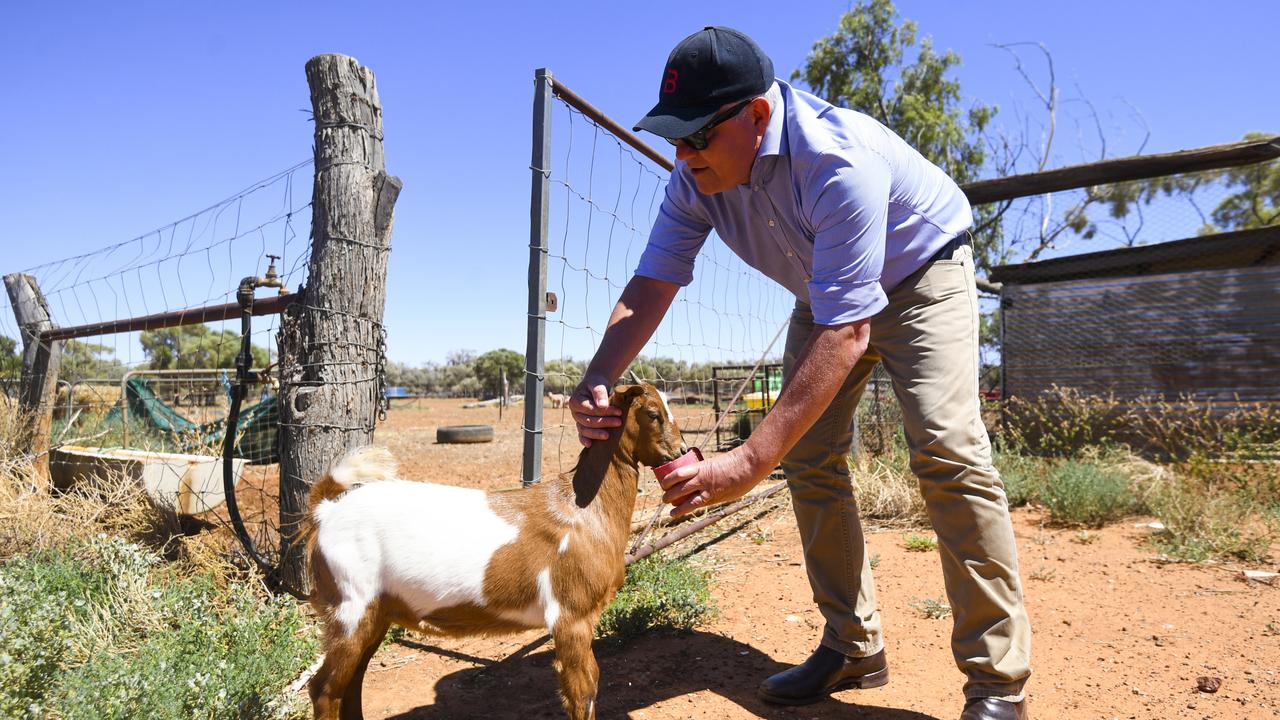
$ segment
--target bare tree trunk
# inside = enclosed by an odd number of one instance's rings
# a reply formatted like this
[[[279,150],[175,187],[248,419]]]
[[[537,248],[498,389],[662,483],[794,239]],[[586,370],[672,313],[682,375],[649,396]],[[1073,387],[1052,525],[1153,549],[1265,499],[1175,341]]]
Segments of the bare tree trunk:
[[[381,108],[372,72],[345,55],[319,55],[305,65],[314,109],[315,184],[313,194],[312,246],[306,286],[283,319],[279,338],[281,383],[281,451],[280,480],[281,582],[287,587],[306,594],[310,589],[301,549],[290,541],[306,506],[309,489],[343,453],[369,443],[383,403],[384,330],[382,324],[386,291],[386,270],[392,230],[393,207],[402,184],[385,173]]]
[[[23,367],[20,394],[20,406],[27,414],[26,437],[32,455],[37,456],[48,452],[61,356],[62,341],[41,342],[41,333],[52,329],[53,325],[46,301],[34,277],[23,273],[12,273],[4,277],[5,286],[24,342]],[[44,472],[48,471],[47,463],[36,462],[34,466]]]

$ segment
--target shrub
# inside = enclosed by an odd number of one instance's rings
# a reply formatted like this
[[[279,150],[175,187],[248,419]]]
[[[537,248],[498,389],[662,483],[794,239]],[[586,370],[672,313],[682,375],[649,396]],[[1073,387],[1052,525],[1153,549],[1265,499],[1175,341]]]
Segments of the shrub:
[[[1115,444],[1118,428],[1127,424],[1127,412],[1110,396],[1098,396],[1086,395],[1075,389],[1054,386],[1049,394],[1034,398],[1011,398],[1006,402],[1001,438],[1002,447],[1012,452],[1039,456],[1070,457],[1083,447]]]
[[[1050,468],[1049,464],[1040,459],[1013,453],[1000,453],[995,456],[994,464],[1004,484],[1009,507],[1019,507],[1033,501],[1040,500]]]
[[[690,630],[700,623],[713,618],[717,611],[710,593],[710,571],[695,565],[687,559],[677,559],[653,555],[636,562],[627,568],[626,581],[611,604],[602,614],[597,631],[598,635],[614,635],[624,638],[633,637],[652,627],[665,627],[681,630]]]
[[[863,452],[857,457],[849,457],[850,474],[854,488],[854,495],[861,517],[865,520],[873,520],[890,525],[923,525],[927,523],[927,517],[917,478],[910,472],[907,448],[903,445],[890,445],[884,453]]]
[[[40,718],[45,716],[44,707],[46,693],[58,678],[71,643],[72,613],[83,612],[84,601],[75,594],[59,588],[57,577],[65,575],[63,568],[49,567],[50,573],[42,583],[28,563],[16,561],[0,571],[0,718]]]
[[[1049,513],[1049,521],[1054,524],[1099,527],[1109,521],[1118,519],[1134,511],[1135,503],[1128,476],[1120,470],[1090,461],[1069,460],[1061,463],[1053,468],[1042,492],[1042,499]]]
[[[1111,395],[1086,395],[1075,389],[1054,386],[1049,393],[1033,398],[1010,398],[1005,404],[999,440],[1004,449],[1017,453],[1068,458],[1089,447],[1128,446],[1147,456],[1165,461],[1182,461],[1197,455],[1251,459],[1274,456],[1280,449],[1280,408],[1275,405],[1236,403],[1224,406],[1222,402],[1185,397],[1176,400],[1142,397],[1121,402]]]
[[[1148,453],[1163,460],[1187,460],[1199,456],[1245,459],[1255,459],[1269,454],[1273,456],[1280,448],[1280,407],[1262,404],[1237,404],[1225,409],[1213,401],[1195,401],[1185,398],[1174,402],[1162,400],[1142,403],[1143,408],[1133,414],[1133,433],[1138,441],[1134,443]]]
[[[295,604],[286,599],[260,599],[251,585],[232,582],[221,585],[210,575],[180,576],[154,554],[123,541],[100,536],[89,543],[15,558],[0,569],[0,646],[6,649],[0,661],[0,713],[5,716],[92,719],[147,717],[162,720],[197,717],[237,719],[305,717],[304,710],[282,696],[282,688],[313,658],[318,646]]]
[[[1273,513],[1261,512],[1248,499],[1235,494],[1207,494],[1197,481],[1185,476],[1157,488],[1148,499],[1154,513],[1166,527],[1153,537],[1153,543],[1163,552],[1177,559],[1200,562],[1216,557],[1232,557],[1248,561],[1261,561],[1267,557],[1271,543],[1280,531],[1280,517]]]

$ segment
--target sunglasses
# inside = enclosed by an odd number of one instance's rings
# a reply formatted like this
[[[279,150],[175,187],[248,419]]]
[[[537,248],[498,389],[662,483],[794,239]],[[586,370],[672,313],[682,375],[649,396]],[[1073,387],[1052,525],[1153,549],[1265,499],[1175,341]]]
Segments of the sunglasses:
[[[668,142],[677,146],[682,143],[697,151],[704,150],[708,144],[707,134],[715,127],[733,118],[752,102],[756,98],[752,97],[730,108],[720,115],[712,118],[708,123],[698,130],[682,138],[667,138]]]

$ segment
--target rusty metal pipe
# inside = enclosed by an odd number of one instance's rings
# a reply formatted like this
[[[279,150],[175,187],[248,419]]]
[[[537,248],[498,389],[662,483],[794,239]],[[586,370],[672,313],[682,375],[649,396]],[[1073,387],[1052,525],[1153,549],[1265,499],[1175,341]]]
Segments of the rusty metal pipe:
[[[109,321],[52,329],[41,333],[40,339],[42,343],[115,333],[149,330],[233,319],[242,315],[239,303],[228,304],[173,311],[120,320]],[[282,313],[297,297],[297,292],[253,301],[252,314],[257,316]]]
[[[553,81],[552,86],[553,93],[567,103],[666,170],[670,171],[674,169],[674,163],[631,132],[613,120],[558,81]]]

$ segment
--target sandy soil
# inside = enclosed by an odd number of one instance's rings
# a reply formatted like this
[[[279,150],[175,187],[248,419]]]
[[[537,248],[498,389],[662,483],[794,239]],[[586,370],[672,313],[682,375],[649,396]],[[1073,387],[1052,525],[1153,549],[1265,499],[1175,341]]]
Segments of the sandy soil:
[[[1027,688],[1030,714],[1037,718],[1280,718],[1280,586],[1243,578],[1240,566],[1163,564],[1145,544],[1148,518],[1132,518],[1082,537],[1077,530],[1046,528],[1038,511],[1022,509],[1014,514],[1027,601],[1034,628],[1034,674]],[[818,642],[821,619],[811,602],[794,522],[785,498],[766,501],[675,547],[687,550],[701,546],[698,558],[714,566],[719,617],[685,636],[657,632],[625,644],[603,640],[595,642],[602,675],[599,702],[600,718],[867,718],[905,720],[959,717],[961,678],[947,648],[951,619],[927,619],[918,607],[926,599],[946,600],[936,553],[907,552],[901,529],[870,532],[870,553],[880,556],[876,572],[892,681],[882,689],[846,691],[813,706],[789,709],[767,706],[753,696],[758,680],[804,659]],[[549,641],[538,632],[498,639],[438,640],[413,636],[382,648],[372,665],[363,690],[366,717],[418,720],[453,718],[561,718]],[[426,400],[394,408],[376,438],[401,458],[405,476],[489,489],[506,489],[519,485],[522,407],[466,409],[460,401]],[[436,445],[435,428],[460,424],[491,424],[497,432],[493,444]],[[544,473],[568,468],[576,456],[576,445],[549,430]],[[1221,688],[1211,695],[1196,689],[1200,676],[1221,678]],[[548,423],[557,421],[560,412],[547,408]],[[641,502],[655,508],[651,492]],[[1277,571],[1274,563],[1254,569]]]

